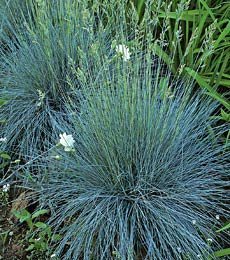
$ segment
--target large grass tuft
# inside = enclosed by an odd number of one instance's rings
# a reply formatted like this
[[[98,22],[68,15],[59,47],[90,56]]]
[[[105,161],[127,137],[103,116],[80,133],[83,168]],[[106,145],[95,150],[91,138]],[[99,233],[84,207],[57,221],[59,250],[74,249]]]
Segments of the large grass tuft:
[[[226,178],[228,169],[227,156],[219,139],[223,128],[210,128],[216,121],[210,117],[217,107],[217,103],[197,92],[192,98],[182,83],[178,83],[175,91],[171,90],[170,94],[162,86],[168,83],[155,72],[151,72],[146,68],[143,77],[139,77],[134,73],[126,73],[129,69],[125,66],[111,84],[116,87],[102,86],[96,93],[92,90],[83,106],[81,113],[74,123],[77,129],[68,130],[68,134],[73,134],[76,141],[75,152],[61,152],[61,160],[50,164],[47,175],[37,188],[44,204],[51,207],[52,211],[50,222],[54,229],[61,234],[62,238],[56,249],[57,255],[62,255],[63,259],[199,259],[206,259],[212,251],[207,240],[211,238],[215,241],[215,236],[212,228],[215,223],[215,214],[228,216],[225,206],[226,196],[225,188],[227,184]]]

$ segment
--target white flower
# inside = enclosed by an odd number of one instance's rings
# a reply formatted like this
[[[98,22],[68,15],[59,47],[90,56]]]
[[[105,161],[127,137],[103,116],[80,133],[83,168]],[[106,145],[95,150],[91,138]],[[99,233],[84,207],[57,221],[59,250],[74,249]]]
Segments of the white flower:
[[[0,138],[0,142],[7,142],[7,138],[5,136],[4,138]]]
[[[180,254],[182,251],[181,247],[177,247],[177,250]]]
[[[57,156],[51,156],[51,158],[53,158],[57,160],[60,160],[61,158],[61,156],[59,155],[55,155]]]
[[[128,61],[130,58],[131,53],[129,52],[129,48],[126,46],[122,44],[120,44],[116,46],[116,52],[120,54],[122,54],[124,61]]]
[[[201,258],[201,255],[199,254],[196,255],[198,256],[196,257]]]
[[[56,257],[56,254],[53,254],[49,257],[53,258]]]
[[[196,220],[192,220],[192,224],[195,225],[196,224]]]
[[[9,236],[13,236],[13,231],[10,231],[9,234]]]
[[[10,185],[8,184],[4,185],[3,186],[3,192],[8,192],[10,188]]]
[[[64,146],[64,150],[68,152],[68,151],[72,151],[74,146],[75,141],[72,136],[73,135],[68,135],[65,133],[59,135],[60,137],[60,144]]]
[[[216,218],[218,220],[220,220],[220,215],[216,215],[215,219]]]
[[[207,239],[208,242],[212,242],[213,240],[210,238]]]
[[[55,158],[56,160],[60,160],[61,158],[61,156],[59,155],[57,155],[52,158]]]

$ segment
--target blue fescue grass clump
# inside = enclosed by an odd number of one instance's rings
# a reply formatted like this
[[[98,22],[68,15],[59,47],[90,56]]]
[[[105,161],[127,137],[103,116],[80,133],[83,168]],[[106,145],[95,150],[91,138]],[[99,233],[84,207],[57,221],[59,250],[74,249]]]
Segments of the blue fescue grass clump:
[[[58,65],[50,62],[40,45],[33,44],[34,46],[28,45],[22,48],[5,60],[4,66],[5,72],[1,80],[3,87],[0,93],[5,96],[8,101],[1,112],[1,117],[6,120],[2,133],[8,140],[6,147],[13,151],[19,151],[27,155],[37,152],[35,148],[40,148],[45,144],[41,142],[46,139],[48,135],[54,134],[57,127],[61,125],[65,125],[65,112],[66,104],[65,99],[68,94],[70,94],[70,90],[64,88],[65,82],[60,82],[62,75],[56,75],[60,78],[55,78],[55,72],[58,73]]]
[[[137,67],[135,62],[116,70],[117,77],[110,78],[110,87],[103,85],[96,92],[92,90],[82,102],[82,110],[73,123],[75,127],[67,131],[75,137],[75,151],[69,152],[60,151],[59,161],[52,162],[53,155],[46,158],[51,160],[42,181],[36,186],[41,201],[52,209],[50,223],[55,231],[62,236],[55,253],[65,259],[206,259],[212,250],[207,239],[216,240],[213,228],[216,214],[229,216],[225,203],[228,195],[225,190],[229,164],[227,157],[230,153],[225,153],[219,138],[224,129],[213,127],[216,118],[211,117],[218,105],[208,97],[199,92],[192,95],[181,83],[174,84],[174,89],[170,88],[170,82],[159,74],[160,65],[153,72],[146,67],[141,78],[137,69],[132,73],[127,67]]]
[[[82,6],[78,6],[76,2],[71,0],[64,2],[58,1],[53,9],[48,6],[37,20],[37,24],[35,28],[24,20],[26,25],[23,31],[11,30],[21,40],[18,42],[6,37],[10,50],[0,49],[0,96],[3,96],[8,101],[1,109],[0,119],[6,123],[1,126],[1,136],[7,139],[7,142],[1,143],[1,150],[5,150],[20,154],[24,156],[33,156],[47,149],[52,139],[56,139],[61,132],[65,131],[65,126],[69,124],[67,111],[72,105],[77,106],[80,93],[80,82],[86,81],[87,76],[90,72],[91,79],[98,76],[98,69],[102,68],[107,56],[105,54],[109,55],[106,46],[106,40],[101,40],[107,37],[105,33],[95,29],[95,24],[94,19],[86,9]],[[41,23],[43,17],[43,23]]]

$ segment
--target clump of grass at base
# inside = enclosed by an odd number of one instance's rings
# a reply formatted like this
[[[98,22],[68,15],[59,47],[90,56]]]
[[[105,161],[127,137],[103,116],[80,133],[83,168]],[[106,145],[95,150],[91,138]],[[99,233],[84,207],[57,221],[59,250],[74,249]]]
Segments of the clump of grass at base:
[[[208,97],[204,97],[199,91],[192,98],[182,83],[177,83],[176,89],[171,91],[170,96],[166,91],[167,84],[160,88],[164,80],[156,71],[152,72],[146,66],[142,76],[130,72],[128,64],[123,71],[116,71],[117,76],[108,88],[103,86],[96,92],[92,91],[73,124],[77,128],[69,129],[68,133],[73,135],[76,141],[75,152],[61,152],[61,159],[53,163],[51,158],[45,179],[35,187],[42,202],[52,209],[50,224],[62,237],[55,253],[63,259],[165,259],[206,259],[212,250],[207,239],[216,239],[213,229],[216,214],[228,216],[225,203],[228,196],[224,190],[227,185],[226,177],[229,164],[227,160],[229,153],[223,153],[223,146],[219,138],[224,129],[212,127],[216,120],[210,117],[218,105]],[[214,242],[215,247],[218,248],[218,243]],[[136,66],[135,62],[131,65]]]

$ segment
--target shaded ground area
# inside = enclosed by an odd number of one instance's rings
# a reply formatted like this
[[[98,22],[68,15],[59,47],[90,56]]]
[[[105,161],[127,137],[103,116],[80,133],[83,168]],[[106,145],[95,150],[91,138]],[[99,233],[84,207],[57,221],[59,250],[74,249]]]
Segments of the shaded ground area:
[[[20,223],[18,219],[14,216],[13,212],[22,210],[26,208],[29,210],[33,210],[29,208],[29,201],[27,200],[25,191],[13,189],[8,193],[0,192],[0,253],[0,259],[16,260],[33,259],[51,259],[40,253],[31,252],[27,250],[29,246],[27,234],[28,230],[27,222]]]
[[[26,233],[26,228],[22,225],[20,226],[14,218],[12,212],[15,209],[12,207],[19,208],[25,206],[26,201],[19,200],[15,200],[15,198],[20,197],[19,193],[12,192],[8,198],[7,194],[2,194],[0,206],[0,259],[27,259],[26,256],[25,245],[23,245],[23,239]],[[13,201],[15,202],[8,202]]]

